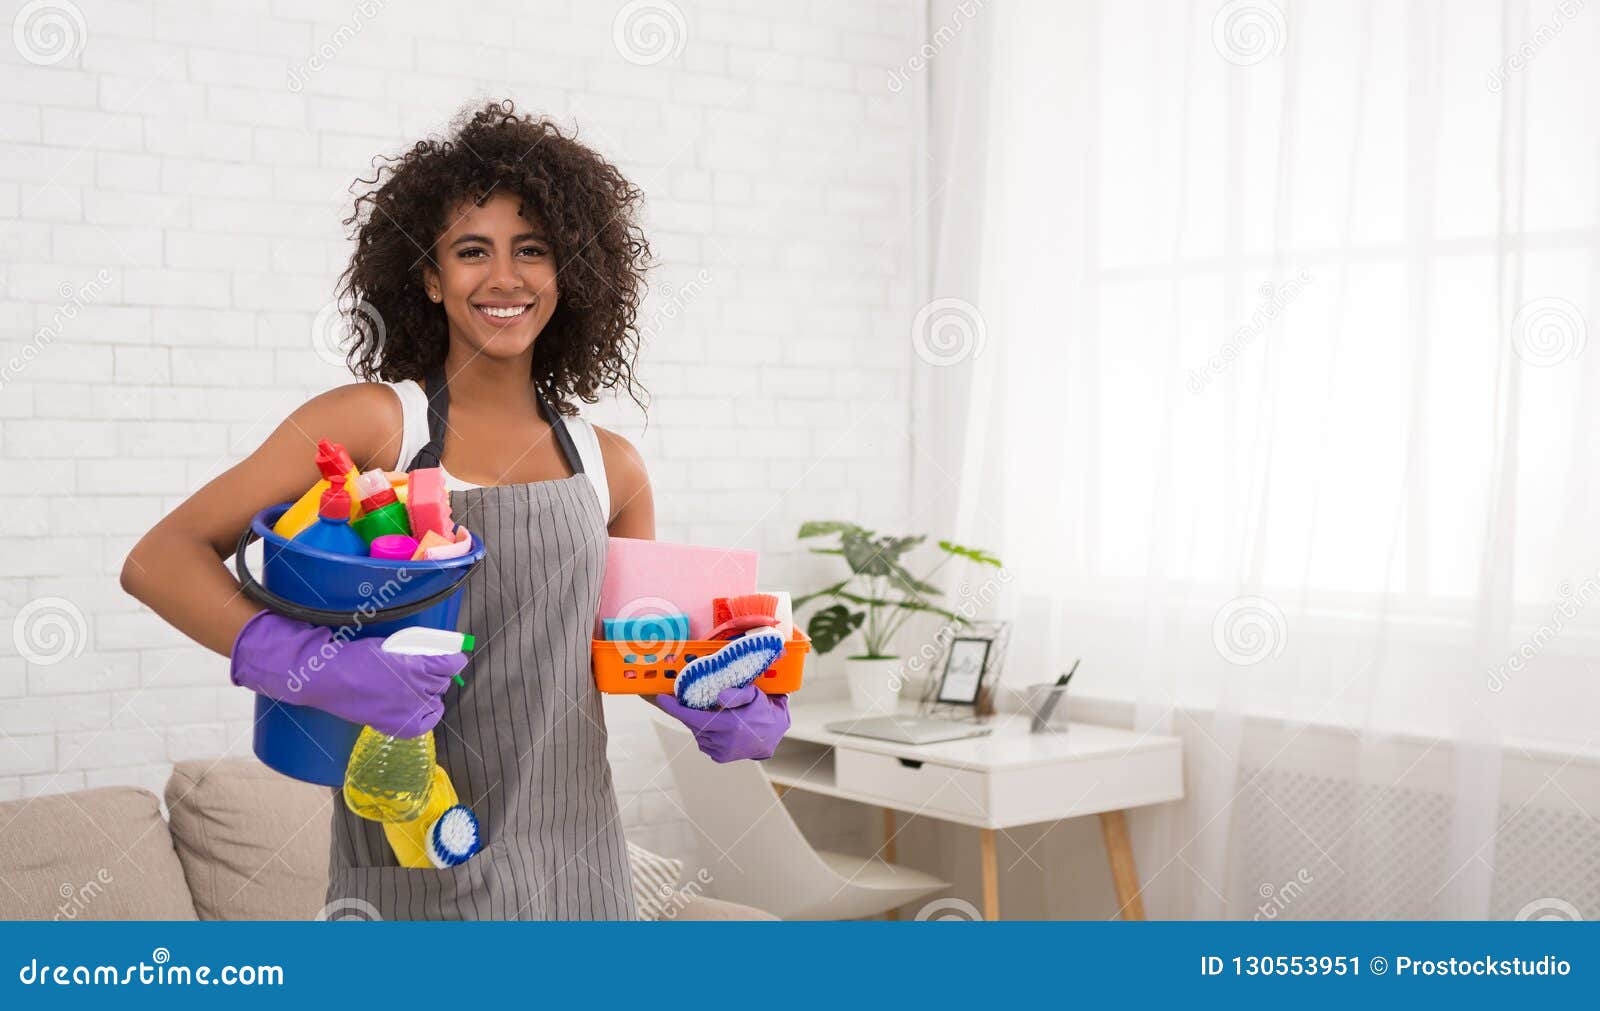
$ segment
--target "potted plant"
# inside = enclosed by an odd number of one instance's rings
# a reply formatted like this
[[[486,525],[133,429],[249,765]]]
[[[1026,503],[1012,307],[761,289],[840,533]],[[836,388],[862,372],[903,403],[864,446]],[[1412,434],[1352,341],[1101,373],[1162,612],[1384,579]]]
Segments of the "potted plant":
[[[938,563],[921,578],[910,573],[903,560],[907,553],[925,541],[925,536],[885,536],[849,522],[813,521],[802,524],[798,536],[803,539],[836,535],[836,546],[810,548],[815,553],[841,556],[851,571],[846,578],[793,601],[796,609],[817,599],[832,602],[813,613],[806,627],[815,653],[828,653],[859,630],[865,650],[846,657],[846,671],[853,703],[857,709],[892,711],[903,680],[902,658],[891,650],[892,639],[910,617],[919,613],[937,614],[959,625],[967,621],[961,615],[930,602],[942,592],[928,581],[952,560],[959,558],[976,564],[1000,567],[1000,560],[980,550],[941,540],[936,543],[943,554]]]

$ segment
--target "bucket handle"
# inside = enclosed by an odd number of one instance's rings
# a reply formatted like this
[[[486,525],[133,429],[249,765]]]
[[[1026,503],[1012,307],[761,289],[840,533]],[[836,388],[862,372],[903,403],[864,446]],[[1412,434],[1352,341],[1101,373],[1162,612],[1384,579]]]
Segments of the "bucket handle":
[[[248,526],[241,535],[235,552],[235,569],[243,592],[252,599],[280,615],[312,624],[334,627],[365,624],[380,624],[409,617],[442,603],[460,590],[462,583],[485,561],[482,555],[470,565],[460,579],[422,600],[377,610],[366,616],[362,612],[320,609],[297,603],[281,596],[262,585],[250,571],[245,559],[246,548],[258,535]]]

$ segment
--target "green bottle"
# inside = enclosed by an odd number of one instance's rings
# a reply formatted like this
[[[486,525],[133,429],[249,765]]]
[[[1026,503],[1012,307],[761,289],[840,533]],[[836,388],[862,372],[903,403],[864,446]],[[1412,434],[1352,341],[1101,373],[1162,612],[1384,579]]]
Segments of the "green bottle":
[[[351,528],[369,545],[379,536],[395,534],[406,536],[411,535],[406,508],[400,501],[382,470],[374,469],[361,474],[356,482],[361,498],[362,515],[350,523]]]

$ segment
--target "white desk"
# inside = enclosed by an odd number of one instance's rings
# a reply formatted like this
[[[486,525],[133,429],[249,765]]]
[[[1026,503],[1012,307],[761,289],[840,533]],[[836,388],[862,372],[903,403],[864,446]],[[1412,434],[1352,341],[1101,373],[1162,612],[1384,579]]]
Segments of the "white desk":
[[[994,831],[1093,814],[1099,816],[1119,904],[1124,919],[1143,919],[1143,907],[1124,812],[1130,808],[1182,799],[1182,744],[1179,739],[1087,724],[1071,724],[1065,734],[1030,734],[1027,714],[995,716],[989,736],[925,745],[910,745],[830,732],[824,725],[859,715],[846,703],[790,703],[792,727],[764,769],[779,791],[798,789],[878,806],[885,810],[885,859],[894,862],[894,812],[899,811],[975,827],[981,832],[984,916],[998,919],[998,883]]]

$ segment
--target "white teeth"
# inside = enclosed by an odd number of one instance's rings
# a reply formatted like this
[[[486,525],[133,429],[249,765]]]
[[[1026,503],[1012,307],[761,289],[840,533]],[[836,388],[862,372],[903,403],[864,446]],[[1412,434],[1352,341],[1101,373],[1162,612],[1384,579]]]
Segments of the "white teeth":
[[[513,318],[523,313],[529,307],[525,304],[524,306],[503,308],[483,306],[477,306],[480,310],[494,317],[505,319]]]

